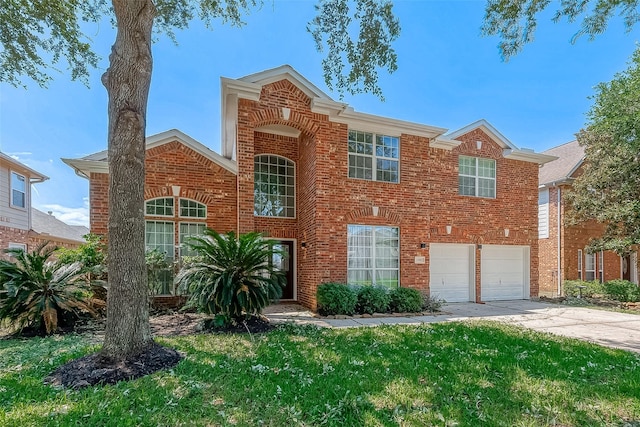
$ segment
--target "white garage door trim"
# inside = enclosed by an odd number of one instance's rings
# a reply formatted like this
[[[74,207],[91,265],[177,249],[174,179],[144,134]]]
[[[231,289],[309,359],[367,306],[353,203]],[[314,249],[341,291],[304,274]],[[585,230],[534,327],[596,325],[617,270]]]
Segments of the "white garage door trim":
[[[481,301],[529,299],[530,291],[530,246],[500,245],[483,245],[481,251]]]
[[[451,302],[462,302],[475,301],[475,245],[459,244],[451,244],[431,243],[429,247],[430,291],[431,296]]]

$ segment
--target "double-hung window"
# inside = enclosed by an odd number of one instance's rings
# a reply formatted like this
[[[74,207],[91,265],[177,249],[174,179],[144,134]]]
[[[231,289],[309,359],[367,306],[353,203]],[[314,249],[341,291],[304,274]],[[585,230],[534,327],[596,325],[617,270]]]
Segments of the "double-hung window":
[[[586,253],[585,256],[585,276],[584,280],[588,281],[592,281],[595,280],[595,254],[591,253]]]
[[[360,285],[379,285],[394,288],[399,287],[399,229],[395,227],[354,225],[348,225],[348,283]]]
[[[349,165],[348,177],[353,178],[399,183],[399,138],[391,136],[381,135],[354,130],[350,130],[348,139]]]
[[[459,156],[459,195],[493,198],[496,198],[496,160],[463,156]]]
[[[26,177],[15,172],[11,172],[11,206],[22,208],[26,208]]]

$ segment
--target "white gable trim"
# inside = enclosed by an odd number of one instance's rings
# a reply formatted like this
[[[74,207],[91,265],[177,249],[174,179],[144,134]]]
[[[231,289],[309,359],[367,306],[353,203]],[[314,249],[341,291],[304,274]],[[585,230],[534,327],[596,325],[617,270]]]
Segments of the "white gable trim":
[[[186,134],[176,129],[173,129],[146,137],[145,149],[148,150],[171,142],[176,141],[190,148],[196,152],[234,174],[237,174],[237,166],[235,162],[221,156]],[[105,150],[100,152],[89,155],[79,159],[73,159],[63,158],[62,161],[73,168],[79,176],[89,178],[91,173],[108,173],[108,166],[107,151]]]
[[[482,130],[504,149],[518,150],[518,148],[505,137],[494,127],[490,123],[484,119],[481,119],[444,136],[449,139],[455,139],[476,129],[480,129]]]
[[[288,80],[301,90],[308,96],[311,98],[319,98],[328,100],[332,100],[328,95],[308,80],[288,64],[286,64],[281,66],[249,75],[238,79],[238,81],[246,82],[255,84],[261,87],[284,79]]]

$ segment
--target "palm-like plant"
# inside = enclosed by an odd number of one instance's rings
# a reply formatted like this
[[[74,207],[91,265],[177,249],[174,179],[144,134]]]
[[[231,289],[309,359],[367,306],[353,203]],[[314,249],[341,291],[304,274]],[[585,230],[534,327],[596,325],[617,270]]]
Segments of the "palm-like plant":
[[[88,304],[89,290],[81,263],[61,264],[48,261],[57,248],[50,246],[45,242],[29,253],[21,249],[12,248],[5,250],[14,260],[0,260],[0,321],[5,321],[11,326],[17,326],[20,330],[27,326],[42,326],[48,335],[57,330],[59,313],[66,312],[76,313],[80,312],[95,313],[94,309]]]
[[[198,254],[192,261],[184,266],[175,278],[176,282],[190,294],[189,304],[208,314],[220,315],[234,319],[241,319],[247,316],[260,314],[271,301],[281,297],[283,288],[286,284],[285,273],[274,268],[270,261],[274,253],[281,253],[274,248],[274,242],[263,238],[259,233],[250,233],[237,236],[232,232],[222,235],[211,229],[205,229],[203,236],[191,238],[186,244]]]

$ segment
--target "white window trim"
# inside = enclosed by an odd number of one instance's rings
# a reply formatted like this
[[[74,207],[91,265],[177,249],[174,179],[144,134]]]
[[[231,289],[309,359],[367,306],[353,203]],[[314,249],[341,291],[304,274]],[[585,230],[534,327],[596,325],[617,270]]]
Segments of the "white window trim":
[[[598,278],[601,283],[604,283],[604,252],[601,250],[598,254],[597,260]]]
[[[595,254],[593,254],[585,253],[584,276],[584,280],[590,281],[598,279],[596,277],[596,258]],[[588,260],[590,256],[593,260],[592,265],[593,263],[593,269],[589,269],[588,266],[589,263]],[[590,273],[594,274],[593,275],[593,279],[589,280],[587,279],[587,275]]]
[[[182,221],[181,221],[179,223],[178,221],[177,238],[177,242],[176,246],[178,249],[178,253],[179,257],[182,257],[183,242],[179,241],[181,240],[181,225],[203,225],[206,229],[207,225],[205,222]]]
[[[267,218],[297,219],[297,167],[296,162],[284,156],[279,155],[270,153],[262,153],[254,155],[254,186],[255,184],[255,161],[256,157],[267,156],[271,156],[280,158],[284,159],[292,164],[293,170],[294,185],[293,200],[293,216],[266,215],[255,215],[255,195],[254,198],[254,217]],[[254,189],[255,192],[255,186]]]
[[[579,280],[583,280],[584,275],[583,268],[583,251],[580,249],[578,249],[578,278]]]
[[[208,213],[208,209],[206,204],[197,201],[197,200],[186,198],[180,198],[178,199],[177,208],[178,217],[183,218],[197,220],[202,220],[202,221],[206,220]],[[181,209],[180,202],[183,200],[193,202],[194,202],[200,205],[204,206],[204,213],[205,213],[204,217],[183,216],[181,213]]]
[[[458,160],[458,177],[463,176],[461,177],[474,178],[475,180],[475,194],[473,195],[460,194],[460,185],[458,181],[458,195],[465,197],[476,197],[486,199],[497,199],[497,163],[495,159],[479,157],[460,155],[459,158],[467,158],[474,159],[476,164],[475,166],[476,172],[475,176],[470,175],[462,174],[460,170],[460,163]],[[491,178],[489,177],[483,177],[479,176],[478,171],[478,159],[493,161],[494,167],[495,177]],[[494,186],[494,196],[482,196],[478,195],[479,185],[479,179],[493,180]]]
[[[371,181],[392,184],[400,184],[401,168],[400,160],[401,156],[401,137],[393,135],[373,132],[369,132],[356,129],[349,129],[349,131],[353,131],[365,133],[370,133],[372,136],[372,141],[373,149],[371,155],[366,154],[349,152],[347,145],[347,178],[364,181]],[[360,178],[349,176],[349,156],[351,155],[364,157],[368,157],[372,159],[372,179]],[[375,153],[376,150],[377,136],[397,138],[398,140],[398,158],[394,158],[381,156],[377,156]],[[395,161],[398,163],[397,174],[397,181],[386,181],[377,179],[377,159]],[[347,144],[350,141],[347,138]]]
[[[401,264],[400,266],[401,258],[401,244],[400,227],[396,226],[377,225],[355,224],[347,224],[347,253],[349,246],[349,231],[348,233],[349,226],[362,226],[374,228],[379,227],[394,228],[398,230],[398,268],[376,268],[375,265],[376,258],[375,239],[375,234],[371,236],[373,240],[372,253],[372,258],[371,256],[372,265],[371,269],[372,273],[372,285],[379,285],[375,283],[375,274],[377,270],[384,271],[398,271],[398,288],[401,287]],[[361,268],[354,268],[356,269],[349,268],[349,264],[348,253],[347,256],[347,281],[348,279],[350,270],[364,270]]]
[[[145,217],[164,218],[175,218],[176,214],[176,207],[175,198],[170,196],[169,197],[165,196],[163,197],[158,197],[150,199],[145,200],[144,209]],[[157,200],[162,200],[167,199],[173,199],[174,203],[173,205],[173,209],[174,213],[171,215],[169,215],[147,214],[147,203],[150,202]]]
[[[10,206],[17,209],[26,210],[29,204],[27,198],[28,194],[29,182],[26,176],[15,171],[11,170],[9,177],[10,199]],[[13,176],[14,174],[24,179],[25,187],[24,192],[16,189],[16,191],[23,193],[24,197],[24,206],[16,205],[14,202],[14,198],[13,191],[14,193],[13,182]]]
[[[146,240],[147,230],[147,224],[150,222],[155,222],[170,223],[172,226],[172,253],[170,254],[171,258],[171,260],[175,260],[176,258],[176,247],[177,249],[176,240],[176,233],[175,222],[173,221],[162,220],[150,219],[146,218],[148,219],[145,219],[145,250],[147,246]]]
[[[25,251],[27,251],[27,245],[23,243],[19,243],[11,242],[8,245],[8,249],[12,249],[14,248],[21,249]]]

